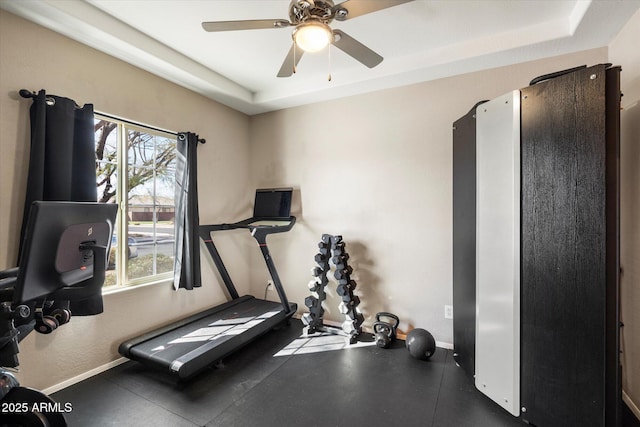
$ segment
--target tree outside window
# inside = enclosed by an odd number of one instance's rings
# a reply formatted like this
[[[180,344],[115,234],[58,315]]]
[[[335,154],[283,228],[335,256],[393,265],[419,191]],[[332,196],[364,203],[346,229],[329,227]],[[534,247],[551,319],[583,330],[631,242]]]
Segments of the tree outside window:
[[[174,227],[174,195],[176,140],[174,135],[96,115],[95,125],[96,169],[96,181],[99,203],[119,203],[120,209],[109,258],[109,269],[104,287],[133,285],[155,281],[171,277],[173,269]]]

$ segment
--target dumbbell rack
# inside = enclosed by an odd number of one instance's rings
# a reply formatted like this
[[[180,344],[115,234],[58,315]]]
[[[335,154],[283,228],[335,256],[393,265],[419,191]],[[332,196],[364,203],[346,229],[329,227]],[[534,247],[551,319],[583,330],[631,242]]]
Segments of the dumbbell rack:
[[[309,290],[318,296],[311,295],[305,298],[305,304],[309,309],[309,313],[305,313],[302,317],[306,334],[313,334],[317,332],[326,332],[336,334],[346,334],[350,343],[355,343],[362,330],[361,326],[365,318],[357,309],[361,299],[353,293],[357,284],[350,276],[353,271],[352,267],[348,265],[349,254],[345,251],[345,243],[340,235],[336,236],[323,233],[321,241],[318,243],[319,253],[314,256],[317,265],[311,270],[314,277],[308,284]],[[332,271],[332,264],[335,268],[334,275],[337,282],[337,293],[342,299],[338,310],[346,316],[341,328],[324,325],[323,319],[324,309],[322,305],[326,298],[325,289],[329,282],[328,274]]]

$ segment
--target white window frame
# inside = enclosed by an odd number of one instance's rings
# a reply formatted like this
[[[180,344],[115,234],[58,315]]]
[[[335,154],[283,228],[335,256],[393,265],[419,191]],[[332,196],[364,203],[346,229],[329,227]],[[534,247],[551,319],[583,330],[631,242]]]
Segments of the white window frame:
[[[115,272],[116,284],[103,287],[103,294],[106,294],[141,286],[167,282],[173,279],[173,270],[139,278],[127,279],[128,250],[122,248],[128,248],[129,227],[128,180],[128,164],[126,143],[128,130],[140,131],[155,136],[170,138],[178,141],[176,133],[113,116],[105,113],[94,112],[95,120],[104,120],[116,124],[116,160],[117,186],[115,200],[119,207],[119,214],[116,220],[117,241],[119,242],[116,251],[116,267]],[[153,225],[155,232],[157,217]]]

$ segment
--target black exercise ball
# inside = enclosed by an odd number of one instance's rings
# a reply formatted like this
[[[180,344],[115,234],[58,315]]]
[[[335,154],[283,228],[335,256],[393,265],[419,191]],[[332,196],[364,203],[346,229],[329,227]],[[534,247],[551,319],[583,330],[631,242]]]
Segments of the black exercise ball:
[[[422,360],[426,360],[432,356],[435,352],[436,346],[435,340],[431,333],[424,329],[417,328],[412,330],[407,334],[406,341],[406,347],[412,357]]]

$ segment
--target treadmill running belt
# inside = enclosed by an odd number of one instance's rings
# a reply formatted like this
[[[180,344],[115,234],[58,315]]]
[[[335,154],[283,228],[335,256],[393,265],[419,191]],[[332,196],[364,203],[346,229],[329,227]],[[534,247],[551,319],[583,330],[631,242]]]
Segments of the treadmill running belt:
[[[220,359],[228,354],[230,346],[234,348],[271,329],[286,318],[283,308],[281,303],[252,298],[240,304],[237,304],[132,346],[129,350],[131,359],[143,360],[158,365],[170,368],[174,373],[178,373],[180,377],[191,376],[193,368],[189,367],[187,376],[180,371],[183,365],[195,362],[196,368],[200,369]]]

